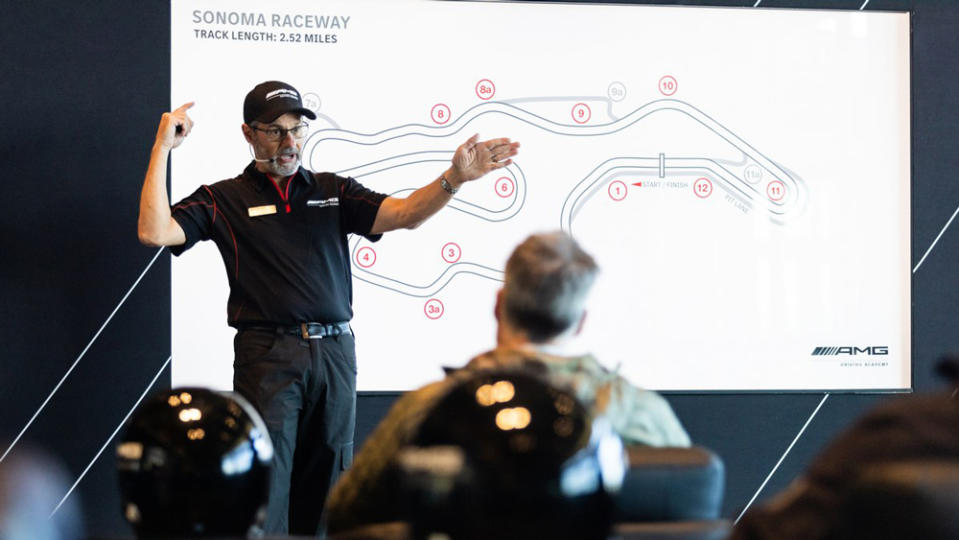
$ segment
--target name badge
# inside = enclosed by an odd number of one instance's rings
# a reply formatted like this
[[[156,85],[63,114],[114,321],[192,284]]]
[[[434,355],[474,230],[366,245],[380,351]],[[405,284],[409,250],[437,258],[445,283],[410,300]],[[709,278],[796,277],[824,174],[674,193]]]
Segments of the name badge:
[[[249,207],[248,210],[249,217],[254,217],[273,214],[277,212],[275,205],[263,205],[265,206]]]

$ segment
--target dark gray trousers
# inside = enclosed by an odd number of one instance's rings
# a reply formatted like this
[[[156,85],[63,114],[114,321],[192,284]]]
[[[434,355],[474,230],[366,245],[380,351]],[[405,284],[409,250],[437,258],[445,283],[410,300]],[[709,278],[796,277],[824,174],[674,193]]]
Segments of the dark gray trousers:
[[[356,367],[354,338],[352,334],[309,340],[268,329],[253,328],[239,331],[235,337],[234,390],[250,401],[264,419],[273,443],[275,452],[271,478],[265,532],[270,534],[321,535],[324,505],[329,491],[339,476],[352,463],[356,402]]]

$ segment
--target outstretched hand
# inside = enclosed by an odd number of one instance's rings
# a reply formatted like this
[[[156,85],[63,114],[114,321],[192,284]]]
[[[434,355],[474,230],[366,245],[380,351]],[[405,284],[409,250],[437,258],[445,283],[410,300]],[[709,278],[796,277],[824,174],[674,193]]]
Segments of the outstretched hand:
[[[510,165],[512,161],[511,157],[517,155],[520,142],[511,142],[509,138],[498,138],[480,142],[478,133],[458,147],[454,154],[452,161],[454,174],[458,177],[459,183],[475,180],[494,170]]]

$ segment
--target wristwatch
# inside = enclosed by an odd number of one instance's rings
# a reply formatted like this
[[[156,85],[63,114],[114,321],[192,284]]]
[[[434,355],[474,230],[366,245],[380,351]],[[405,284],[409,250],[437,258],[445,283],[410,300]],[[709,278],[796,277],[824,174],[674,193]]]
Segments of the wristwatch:
[[[447,192],[452,195],[455,195],[459,190],[459,188],[454,188],[447,180],[443,174],[440,178],[441,182],[441,187]]]

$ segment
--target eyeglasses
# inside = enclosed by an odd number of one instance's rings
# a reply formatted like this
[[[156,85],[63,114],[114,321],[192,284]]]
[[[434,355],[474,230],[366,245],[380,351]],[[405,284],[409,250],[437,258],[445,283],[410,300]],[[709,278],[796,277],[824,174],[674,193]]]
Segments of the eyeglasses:
[[[307,135],[309,127],[307,123],[303,123],[288,129],[287,129],[276,126],[271,126],[267,128],[259,128],[254,126],[250,126],[251,129],[258,131],[263,132],[269,141],[279,141],[286,138],[288,133],[297,139],[301,139]]]

